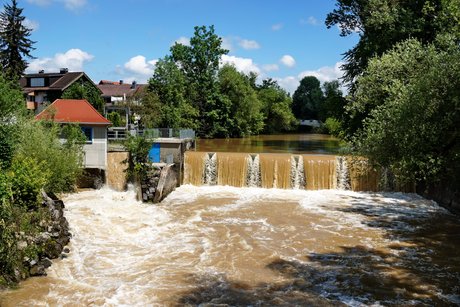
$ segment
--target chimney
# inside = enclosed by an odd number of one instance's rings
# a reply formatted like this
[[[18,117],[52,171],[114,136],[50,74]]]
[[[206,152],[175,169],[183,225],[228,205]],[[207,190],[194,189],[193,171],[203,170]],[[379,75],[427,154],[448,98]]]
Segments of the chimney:
[[[135,89],[137,85],[137,82],[136,81],[132,81],[131,87],[129,88],[134,89]]]
[[[120,80],[119,83],[121,86],[123,84],[123,80]]]
[[[68,68],[61,68],[60,70],[60,74],[63,74],[68,73]]]

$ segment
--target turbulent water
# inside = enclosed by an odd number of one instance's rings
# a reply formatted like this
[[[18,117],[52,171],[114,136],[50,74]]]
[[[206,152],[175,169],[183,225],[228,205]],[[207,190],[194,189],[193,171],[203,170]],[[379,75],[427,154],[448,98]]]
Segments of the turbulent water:
[[[215,306],[222,304],[237,306],[374,305],[460,305],[460,224],[457,219],[432,202],[413,194],[371,194],[332,190],[317,191],[219,187],[197,187],[186,185],[179,188],[159,205],[148,205],[135,202],[133,192],[119,193],[105,189],[74,194],[65,198],[66,212],[73,236],[68,257],[54,262],[46,277],[32,278],[22,283],[18,289],[0,294],[0,306],[179,306],[188,305]]]

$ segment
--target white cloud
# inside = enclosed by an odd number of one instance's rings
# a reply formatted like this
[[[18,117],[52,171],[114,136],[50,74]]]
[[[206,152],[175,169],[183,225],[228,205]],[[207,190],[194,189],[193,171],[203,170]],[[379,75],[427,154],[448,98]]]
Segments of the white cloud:
[[[87,4],[87,0],[27,0],[29,3],[41,6],[45,6],[49,5],[54,2],[58,3],[62,3],[66,9],[73,11],[76,11],[83,7]]]
[[[83,67],[85,63],[91,61],[94,57],[94,56],[80,49],[71,49],[64,53],[57,53],[52,57],[33,59],[30,63],[27,69],[28,73],[38,72],[39,70],[52,71],[57,71],[61,68],[67,68],[71,71],[83,71]]]
[[[281,63],[286,66],[292,68],[290,67],[294,67],[296,63],[295,59],[292,56],[288,55],[284,55],[280,60]]]
[[[233,49],[233,41],[232,43],[233,39],[230,37],[222,37],[222,48],[226,49],[230,51],[234,50]]]
[[[312,25],[316,26],[320,24],[319,23],[317,19],[315,17],[311,16],[309,17],[305,20],[306,19],[301,19],[300,22],[302,24]]]
[[[182,36],[178,38],[172,45],[174,45],[174,43],[176,43],[181,44],[186,46],[190,46],[190,39],[186,37]]]
[[[32,4],[35,4],[40,6],[44,6],[48,5],[53,1],[51,0],[28,0],[26,1]]]
[[[233,56],[223,55],[221,59],[221,66],[228,64],[235,66],[237,70],[246,74],[251,73],[249,72],[254,72],[258,74],[260,73],[260,68],[254,63],[252,59],[248,58],[244,58],[238,57]]]
[[[325,66],[320,68],[316,70],[312,70],[304,71],[299,74],[299,80],[306,76],[313,76],[323,83],[324,82],[329,82],[335,80],[336,80],[342,77],[344,72],[341,68],[341,66],[345,63],[341,62],[337,62],[333,67],[329,66]]]
[[[263,66],[263,69],[268,72],[275,71],[279,70],[279,66],[276,64],[267,64]]]
[[[283,89],[292,94],[294,93],[298,86],[299,86],[300,82],[298,78],[293,76],[286,76],[288,77],[280,78],[274,78]]]
[[[124,68],[128,71],[138,75],[149,76],[153,75],[154,70],[156,64],[158,60],[155,60],[147,61],[145,56],[139,55],[138,56],[132,57],[129,61],[124,64]]]
[[[272,25],[272,27],[271,27],[273,31],[278,31],[282,29],[283,28],[283,24],[282,23],[279,23]]]
[[[69,10],[77,10],[81,8],[86,5],[87,1],[85,0],[59,0],[59,1],[64,3],[65,8],[66,8]]]
[[[27,18],[26,18],[23,23],[24,26],[32,31],[32,32],[38,30],[39,26],[39,23],[35,21],[31,20]]]
[[[248,50],[253,49],[259,49],[260,47],[260,46],[257,42],[253,40],[241,39],[239,42],[239,46],[240,46],[244,49]]]

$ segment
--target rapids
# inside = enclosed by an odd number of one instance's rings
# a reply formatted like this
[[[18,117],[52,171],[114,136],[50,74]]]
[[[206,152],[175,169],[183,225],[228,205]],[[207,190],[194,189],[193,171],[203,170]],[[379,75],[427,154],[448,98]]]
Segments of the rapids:
[[[115,192],[108,189],[85,191],[65,197],[66,213],[73,235],[68,256],[55,262],[47,271],[48,276],[32,278],[20,284],[19,289],[0,293],[0,306],[166,306],[214,306],[221,304],[236,306],[349,305],[460,305],[460,224],[457,218],[435,204],[414,194],[392,193],[362,193],[338,190],[318,191],[183,185],[157,206],[135,202],[134,192]]]

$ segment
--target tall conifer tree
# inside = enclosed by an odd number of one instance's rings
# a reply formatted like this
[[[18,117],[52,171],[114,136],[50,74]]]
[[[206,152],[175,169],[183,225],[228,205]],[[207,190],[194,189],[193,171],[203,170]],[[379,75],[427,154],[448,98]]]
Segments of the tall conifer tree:
[[[31,29],[27,28],[24,24],[25,17],[22,14],[23,9],[17,7],[17,0],[11,0],[11,3],[4,5],[4,10],[0,14],[0,64],[8,80],[18,80],[26,69],[28,64],[24,58],[33,58],[30,52],[35,49],[32,44],[36,43],[28,38],[31,34]]]

